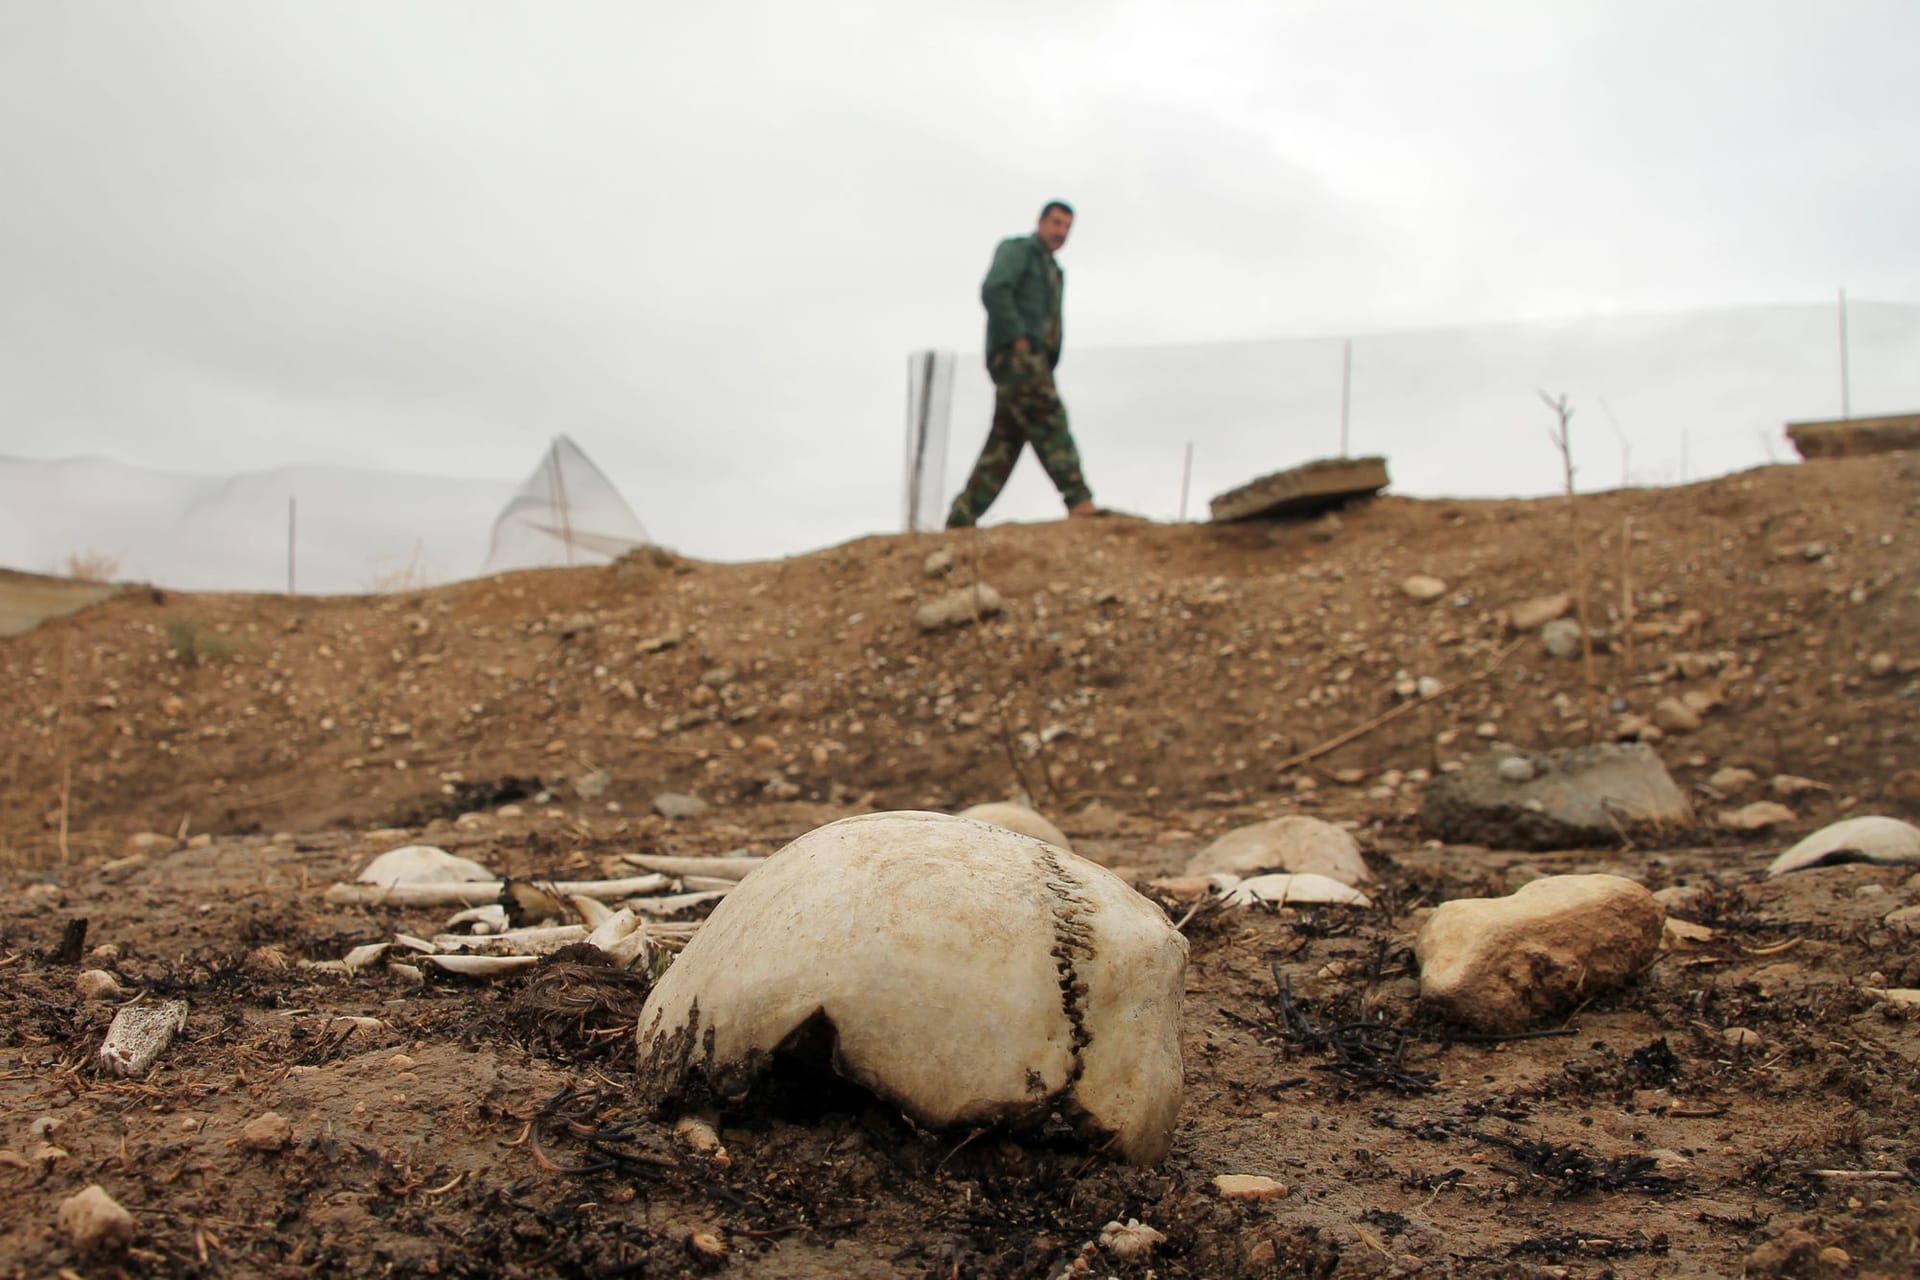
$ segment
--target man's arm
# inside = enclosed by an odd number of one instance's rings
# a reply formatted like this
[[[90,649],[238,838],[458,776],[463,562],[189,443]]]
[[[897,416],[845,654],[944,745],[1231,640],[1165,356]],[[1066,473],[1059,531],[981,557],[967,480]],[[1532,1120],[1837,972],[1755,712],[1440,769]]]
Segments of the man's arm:
[[[1027,247],[1020,239],[1008,239],[999,245],[981,289],[981,300],[994,324],[1024,341],[1023,323],[1014,302],[1014,287],[1027,266]]]

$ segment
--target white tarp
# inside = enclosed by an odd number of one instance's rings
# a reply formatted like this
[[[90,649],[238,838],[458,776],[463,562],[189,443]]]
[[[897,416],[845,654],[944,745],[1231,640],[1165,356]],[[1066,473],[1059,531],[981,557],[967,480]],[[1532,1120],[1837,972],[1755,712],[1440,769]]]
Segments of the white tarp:
[[[650,541],[643,525],[612,483],[568,436],[557,435],[539,464],[496,519],[482,575],[514,569],[604,563]]]

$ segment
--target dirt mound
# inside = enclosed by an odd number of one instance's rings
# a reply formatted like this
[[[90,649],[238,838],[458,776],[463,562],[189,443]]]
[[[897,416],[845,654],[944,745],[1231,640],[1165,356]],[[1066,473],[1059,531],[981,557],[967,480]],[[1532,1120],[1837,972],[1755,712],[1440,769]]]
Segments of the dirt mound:
[[[130,1269],[173,1274],[666,1275],[1059,1277],[1084,1256],[1097,1275],[1912,1275],[1920,1216],[1920,1021],[1876,990],[1920,987],[1920,876],[1861,864],[1762,878],[1781,842],[1843,813],[1899,812],[1917,799],[1920,462],[1891,457],[1768,469],[1687,488],[1540,502],[1370,501],[1310,523],[1162,527],[1123,518],[865,541],[774,564],[708,565],[650,552],[608,569],[513,574],[407,596],[332,599],[124,593],[0,643],[5,888],[0,919],[0,1273],[83,1266],[54,1225],[59,1201],[98,1182],[135,1217]],[[1056,1122],[1029,1133],[923,1134],[848,1086],[786,1076],[716,1119],[724,1163],[636,1108],[628,1022],[637,991],[574,954],[500,982],[311,967],[365,943],[439,930],[445,911],[325,904],[321,890],[391,846],[425,839],[514,877],[624,875],[623,853],[766,853],[821,822],[872,807],[958,808],[1024,789],[1088,857],[1143,878],[1178,871],[1212,836],[1299,810],[1347,824],[1369,855],[1373,909],[1234,910],[1167,900],[1193,946],[1181,1035],[1189,1097],[1167,1162],[1135,1170],[1087,1150]],[[1686,889],[1692,925],[1647,973],[1531,1038],[1488,1043],[1421,1013],[1411,943],[1426,906],[1579,870]],[[1423,781],[1501,740],[1534,751],[1626,735],[1651,739],[1701,817],[1659,849],[1520,852],[1436,846],[1417,822]],[[145,998],[187,1001],[187,1025],[148,1077],[117,1080],[91,1064],[114,1004],[82,999],[76,973],[93,966]],[[1517,605],[1578,588],[1574,530],[1584,542],[1592,667],[1508,626]],[[915,610],[975,581],[994,585],[1007,608],[976,624],[923,633]],[[1097,1245],[1107,1224],[1133,1218],[1165,1238],[1130,1260]],[[1718,825],[1720,813],[1761,797],[1793,806],[1769,833]],[[1263,1174],[1290,1191],[1265,1202],[1221,1198],[1216,1174]]]

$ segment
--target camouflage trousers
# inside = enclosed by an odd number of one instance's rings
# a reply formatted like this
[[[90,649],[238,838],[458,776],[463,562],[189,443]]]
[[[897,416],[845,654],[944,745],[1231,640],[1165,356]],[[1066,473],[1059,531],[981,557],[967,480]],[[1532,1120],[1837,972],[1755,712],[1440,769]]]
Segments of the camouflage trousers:
[[[954,500],[947,519],[947,528],[972,526],[999,496],[1025,444],[1031,444],[1037,457],[1069,508],[1092,497],[1083,477],[1080,457],[1045,354],[1009,350],[989,355],[987,365],[996,390],[994,415],[986,443],[961,493]]]

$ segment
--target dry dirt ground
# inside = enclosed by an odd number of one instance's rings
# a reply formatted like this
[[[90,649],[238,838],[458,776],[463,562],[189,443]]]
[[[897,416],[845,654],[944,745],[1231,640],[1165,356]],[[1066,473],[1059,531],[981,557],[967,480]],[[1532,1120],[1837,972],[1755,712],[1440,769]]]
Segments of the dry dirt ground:
[[[519,574],[401,596],[340,599],[124,593],[0,643],[0,1274],[1059,1276],[1111,1220],[1140,1219],[1167,1238],[1149,1256],[1086,1258],[1087,1275],[1912,1275],[1920,1268],[1920,1022],[1861,989],[1920,986],[1920,940],[1885,917],[1920,900],[1912,869],[1839,866],[1766,881],[1768,859],[1797,835],[1851,812],[1916,817],[1920,724],[1920,462],[1908,454],[1777,467],[1677,490],[1620,492],[1565,503],[1379,500],[1312,522],[1221,528],[1119,519],[873,539],[782,562],[710,566],[658,552],[605,569]],[[492,983],[300,967],[396,930],[432,932],[445,912],[332,906],[321,901],[376,852],[426,839],[516,875],[598,876],[626,852],[770,852],[811,826],[875,807],[956,808],[1026,790],[1084,853],[1131,876],[1172,871],[1232,827],[1295,811],[1351,824],[1382,889],[1372,910],[1200,911],[1188,920],[1187,1097],[1171,1156],[1150,1169],[1115,1164],[1048,1126],[1032,1134],[924,1134],[853,1092],[783,1075],[721,1121],[724,1168],[630,1105],[635,991],[594,987],[560,965]],[[1410,947],[1422,907],[1504,892],[1544,872],[1600,870],[1710,890],[1695,916],[1714,933],[1529,1039],[1464,1037],[1419,1010]],[[1613,736],[1662,697],[1705,694],[1700,729],[1656,746],[1701,814],[1657,847],[1530,852],[1441,846],[1418,826],[1421,784],[1448,764],[1502,740],[1538,749]],[[91,1062],[114,1002],[83,1002],[76,972],[101,966],[131,991],[186,1001],[184,1032],[136,1081],[104,1076]],[[1506,610],[1585,579],[1592,673],[1509,629]],[[133,1251],[83,1259],[53,1226],[57,1204],[96,1181],[134,1213]],[[921,633],[915,609],[978,578],[1009,606],[981,626]],[[1768,832],[1735,832],[1715,815],[1761,795],[1777,773],[1818,783],[1790,798],[1796,813]],[[1220,1199],[1217,1173],[1264,1173],[1290,1194],[1255,1205]],[[241,1130],[268,1111],[291,1123],[284,1146],[256,1149]],[[669,821],[651,810],[658,793],[693,793],[707,812]],[[1706,779],[1725,765],[1759,776],[1760,790],[1716,795]],[[1416,602],[1401,581],[1424,572],[1446,580],[1436,601]],[[689,1249],[693,1231],[725,1245],[711,1260]],[[59,953],[87,921],[79,965]],[[1413,682],[1439,680],[1438,696],[1409,698]]]

